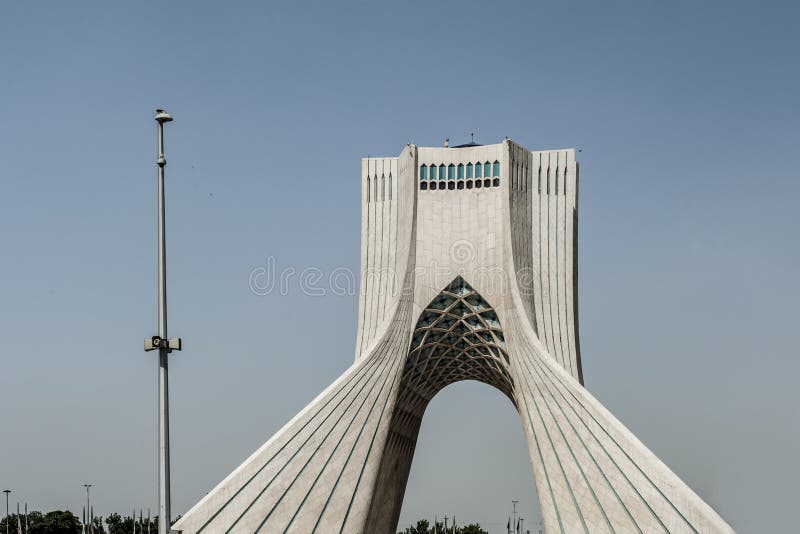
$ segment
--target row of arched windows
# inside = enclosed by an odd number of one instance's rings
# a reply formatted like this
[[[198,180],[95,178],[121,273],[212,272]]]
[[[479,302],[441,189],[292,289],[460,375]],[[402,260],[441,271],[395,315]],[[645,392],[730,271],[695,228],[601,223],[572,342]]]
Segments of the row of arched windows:
[[[477,189],[495,187],[500,187],[500,177],[493,178],[456,180],[419,181],[420,190],[450,190]]]
[[[499,161],[489,162],[482,162],[455,165],[451,163],[447,166],[443,164],[437,165],[433,164],[429,165],[424,164],[420,166],[419,174],[420,180],[445,180],[500,177],[500,165]]]

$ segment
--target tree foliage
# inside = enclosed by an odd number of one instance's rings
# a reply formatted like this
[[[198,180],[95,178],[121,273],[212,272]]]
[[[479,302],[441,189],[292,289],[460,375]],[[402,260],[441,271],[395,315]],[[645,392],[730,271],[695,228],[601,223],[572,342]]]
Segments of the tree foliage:
[[[445,527],[443,523],[437,521],[433,525],[427,520],[423,519],[416,522],[416,525],[411,526],[402,531],[397,534],[489,534],[477,523],[455,528],[451,526]]]
[[[25,514],[20,514],[20,529],[23,534],[82,534],[82,523],[77,516],[68,511],[53,511],[46,514],[36,511],[29,511],[28,516],[29,531],[25,527]],[[139,518],[132,516],[122,516],[116,513],[112,513],[105,520],[100,516],[94,517],[92,523],[92,534],[131,534],[136,523],[136,532],[148,533],[148,518]],[[17,514],[11,514],[8,519],[9,534],[18,534]],[[157,527],[158,523],[157,518],[149,519],[149,533],[154,534],[158,532]],[[6,518],[2,517],[0,521],[0,534],[6,534]]]
[[[30,523],[30,516],[29,519],[30,534],[81,534],[81,523],[78,517],[71,512],[57,510],[49,512],[42,517],[40,521]]]
[[[6,523],[8,523],[8,532],[16,534],[18,530],[25,534],[80,534],[81,530],[81,524],[79,518],[70,512],[57,510],[43,514],[37,511],[29,511],[27,518],[27,530],[26,527],[26,519],[24,514],[10,514],[8,518],[4,517],[0,521],[0,533],[6,533]]]

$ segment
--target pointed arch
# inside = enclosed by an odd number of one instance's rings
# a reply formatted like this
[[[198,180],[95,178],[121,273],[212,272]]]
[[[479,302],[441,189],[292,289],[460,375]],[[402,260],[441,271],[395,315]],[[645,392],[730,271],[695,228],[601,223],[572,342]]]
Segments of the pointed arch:
[[[459,275],[421,312],[415,327],[400,386],[400,403],[411,402],[415,399],[426,399],[426,402],[447,385],[462,380],[477,380],[498,388],[513,402],[513,380],[508,369],[509,359],[505,345],[505,337],[496,313],[491,305]]]

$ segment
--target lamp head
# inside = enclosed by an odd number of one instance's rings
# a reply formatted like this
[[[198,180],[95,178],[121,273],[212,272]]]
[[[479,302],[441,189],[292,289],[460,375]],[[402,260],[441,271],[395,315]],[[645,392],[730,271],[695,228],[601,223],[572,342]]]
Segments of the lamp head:
[[[173,121],[173,117],[164,110],[162,109],[156,109],[156,113],[155,120],[161,124]]]

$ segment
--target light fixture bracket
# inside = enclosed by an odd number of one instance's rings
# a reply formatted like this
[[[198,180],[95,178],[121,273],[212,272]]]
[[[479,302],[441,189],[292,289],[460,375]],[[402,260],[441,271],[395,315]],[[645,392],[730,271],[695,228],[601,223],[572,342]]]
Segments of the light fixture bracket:
[[[153,336],[150,338],[144,338],[144,351],[150,351],[163,348],[167,348],[169,353],[173,350],[181,351],[182,347],[182,339],[180,338],[164,339],[158,336]]]

